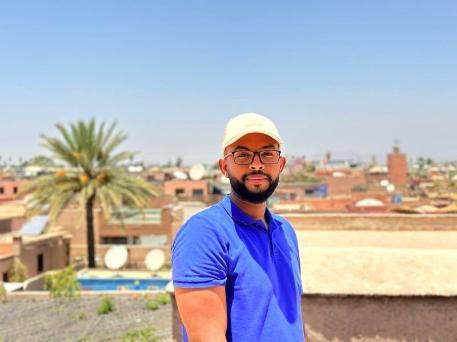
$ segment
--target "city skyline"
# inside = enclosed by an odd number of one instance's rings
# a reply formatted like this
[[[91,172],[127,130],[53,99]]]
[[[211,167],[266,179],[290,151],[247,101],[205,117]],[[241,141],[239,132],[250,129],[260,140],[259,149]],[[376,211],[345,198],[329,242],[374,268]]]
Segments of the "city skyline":
[[[450,1],[427,2],[405,1],[401,2],[365,3],[354,1],[333,4],[292,2],[287,4],[234,2],[229,5],[200,2],[180,4],[141,1],[134,4],[86,1],[56,5],[47,1],[39,3],[2,4],[0,34],[1,47],[0,118],[7,125],[0,136],[0,156],[26,159],[45,152],[39,146],[41,134],[58,136],[55,124],[96,117],[99,121],[118,121],[118,128],[130,136],[122,148],[141,152],[136,159],[151,163],[164,163],[181,157],[186,164],[212,163],[219,157],[223,128],[230,117],[243,112],[257,112],[270,117],[276,122],[285,142],[284,154],[305,155],[309,159],[330,152],[336,157],[343,155],[368,161],[374,154],[382,164],[397,138],[408,158],[431,157],[439,161],[456,160],[454,129],[457,125],[456,108],[457,46],[455,42],[457,5]]]

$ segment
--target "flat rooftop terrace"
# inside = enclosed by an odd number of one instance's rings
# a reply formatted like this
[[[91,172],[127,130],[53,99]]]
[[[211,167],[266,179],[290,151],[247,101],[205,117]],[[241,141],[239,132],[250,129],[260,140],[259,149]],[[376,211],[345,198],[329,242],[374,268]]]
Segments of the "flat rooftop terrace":
[[[297,230],[297,237],[299,242],[302,273],[302,281],[306,294],[361,295],[404,295],[408,296],[419,295],[427,295],[448,296],[457,295],[457,231],[442,230],[438,231],[380,231],[344,230]]]

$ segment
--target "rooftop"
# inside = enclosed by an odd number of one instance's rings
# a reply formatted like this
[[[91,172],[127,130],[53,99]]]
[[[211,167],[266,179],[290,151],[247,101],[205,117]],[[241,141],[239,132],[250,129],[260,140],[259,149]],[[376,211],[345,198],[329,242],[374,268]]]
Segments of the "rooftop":
[[[302,272],[302,280],[305,294],[368,295],[457,295],[457,272],[451,271],[457,269],[457,230],[451,231],[349,231],[298,231],[297,236],[299,241]]]

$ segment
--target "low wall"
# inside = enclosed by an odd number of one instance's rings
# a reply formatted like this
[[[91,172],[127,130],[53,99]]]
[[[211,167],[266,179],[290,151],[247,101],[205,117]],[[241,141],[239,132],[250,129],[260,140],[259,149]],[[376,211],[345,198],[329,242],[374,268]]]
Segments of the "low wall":
[[[314,342],[361,341],[456,341],[457,331],[457,296],[450,297],[432,296],[347,296],[325,295],[303,295],[302,300],[302,311],[306,326],[308,341]],[[173,336],[177,341],[181,341],[181,324],[174,296],[172,296],[173,312]]]
[[[289,221],[296,230],[363,230],[406,231],[449,231],[457,230],[457,214],[397,214],[393,213],[379,214],[375,214],[323,213],[306,213],[302,214],[294,213],[283,213],[282,215]]]
[[[124,291],[79,291],[80,297],[94,297],[101,298],[102,296],[117,297],[124,297],[138,299],[143,299],[147,298],[154,299],[159,293],[163,293],[163,291],[137,291],[126,290]],[[7,297],[7,301],[36,300],[46,300],[52,297],[48,291],[35,291],[17,291],[9,293]]]
[[[44,273],[39,275],[32,278],[28,279],[24,282],[24,290],[29,291],[41,291],[44,289],[45,279],[46,273]]]

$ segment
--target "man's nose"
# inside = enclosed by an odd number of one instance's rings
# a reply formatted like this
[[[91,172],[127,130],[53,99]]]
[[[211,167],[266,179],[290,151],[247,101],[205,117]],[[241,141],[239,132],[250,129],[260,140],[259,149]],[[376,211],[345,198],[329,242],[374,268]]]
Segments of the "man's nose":
[[[264,165],[261,161],[260,159],[260,155],[259,153],[255,153],[252,161],[249,167],[252,170],[262,170],[264,169]]]

